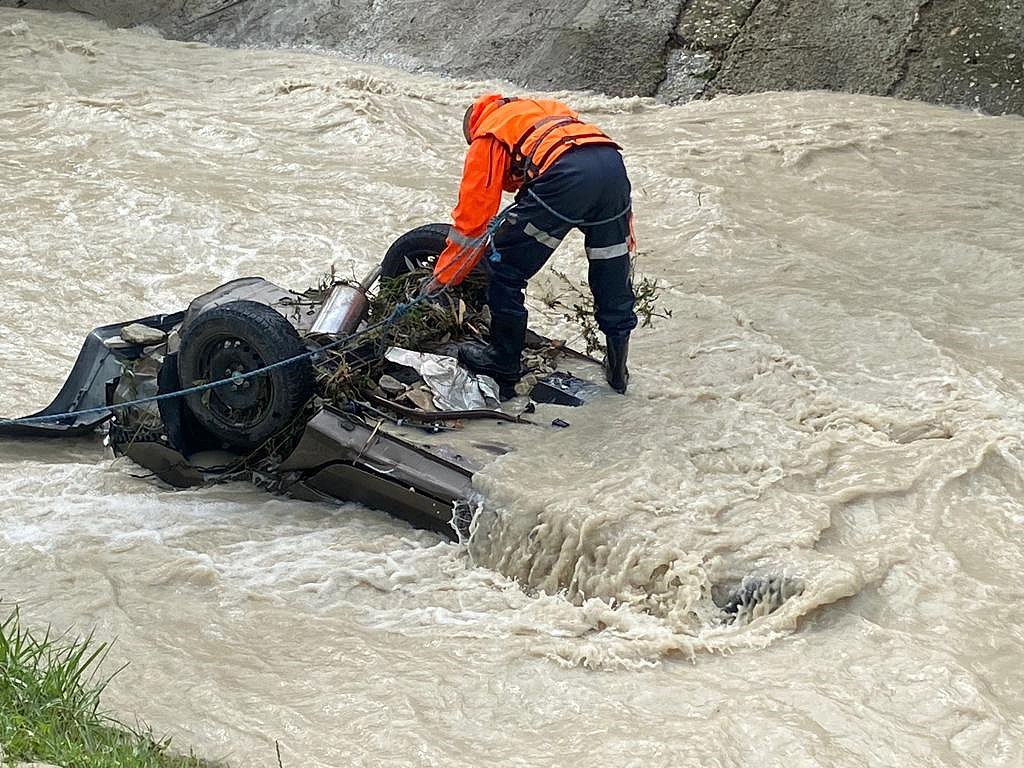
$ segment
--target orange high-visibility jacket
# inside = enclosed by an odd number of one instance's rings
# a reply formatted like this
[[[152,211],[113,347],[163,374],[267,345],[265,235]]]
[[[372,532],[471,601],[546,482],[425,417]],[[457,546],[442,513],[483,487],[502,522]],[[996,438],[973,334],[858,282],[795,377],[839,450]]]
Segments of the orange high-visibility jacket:
[[[474,240],[482,236],[500,207],[502,191],[515,191],[544,172],[564,153],[575,147],[590,144],[617,145],[597,127],[580,121],[577,113],[564,104],[551,100],[504,98],[498,94],[486,94],[478,99],[471,108],[465,128],[470,145],[465,160],[458,201],[453,213],[453,227],[444,250],[436,262],[433,276],[445,285],[457,285],[471,272],[483,255],[484,244],[473,246]]]

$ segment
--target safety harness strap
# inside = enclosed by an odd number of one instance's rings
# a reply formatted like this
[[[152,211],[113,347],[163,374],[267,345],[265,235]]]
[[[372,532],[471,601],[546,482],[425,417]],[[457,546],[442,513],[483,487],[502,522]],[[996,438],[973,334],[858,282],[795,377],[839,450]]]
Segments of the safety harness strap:
[[[546,137],[559,127],[574,123],[583,123],[579,119],[569,116],[552,115],[543,118],[534,123],[520,138],[513,148],[511,158],[513,174],[527,181],[531,174],[536,175],[540,167],[534,163],[534,157]],[[527,140],[542,127],[546,128],[537,138],[529,155],[524,154],[523,149]]]

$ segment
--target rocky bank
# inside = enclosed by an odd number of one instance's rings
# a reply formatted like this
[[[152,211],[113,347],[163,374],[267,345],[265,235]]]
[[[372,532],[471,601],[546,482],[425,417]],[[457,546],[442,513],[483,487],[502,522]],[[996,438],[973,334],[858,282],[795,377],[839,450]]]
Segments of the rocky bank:
[[[149,25],[171,38],[200,40],[220,45],[312,46],[336,50],[349,56],[466,77],[500,78],[536,88],[593,89],[615,95],[644,95],[673,103],[722,94],[771,90],[822,89],[901,97],[981,110],[992,114],[1024,113],[1024,0],[556,0],[521,0],[514,4],[490,0],[67,0],[0,0],[0,6],[80,11],[103,19],[114,26]]]

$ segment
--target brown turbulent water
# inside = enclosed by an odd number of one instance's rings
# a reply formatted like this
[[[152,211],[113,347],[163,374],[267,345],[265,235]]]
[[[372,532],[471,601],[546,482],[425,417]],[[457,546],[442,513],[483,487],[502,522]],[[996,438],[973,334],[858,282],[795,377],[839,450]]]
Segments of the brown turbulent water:
[[[566,96],[622,142],[634,183],[642,273],[658,279],[673,317],[635,335],[629,396],[606,396],[480,474],[488,505],[470,547],[452,545],[368,509],[304,504],[238,485],[172,493],[97,442],[0,444],[0,595],[36,622],[117,639],[111,662],[129,661],[106,700],[123,718],[141,717],[179,744],[240,765],[276,765],[275,740],[286,766],[384,765],[1024,766],[1024,586],[1024,354],[1024,121],[857,96],[810,93],[727,98],[675,108],[575,93]],[[403,230],[445,217],[454,198],[462,151],[458,122],[464,104],[485,86],[395,72],[310,53],[219,50],[106,27],[78,18],[0,9],[0,262],[5,298],[0,320],[0,414],[34,411],[55,393],[90,327],[181,307],[195,295],[234,276],[258,274],[292,288],[311,285],[331,265],[361,275]],[[775,577],[790,596],[776,612],[727,625],[711,597],[747,577]],[[560,268],[582,276],[585,262],[576,240],[555,259]],[[536,324],[553,333],[572,333],[556,314],[537,311]],[[542,276],[530,290],[540,297],[552,280]]]

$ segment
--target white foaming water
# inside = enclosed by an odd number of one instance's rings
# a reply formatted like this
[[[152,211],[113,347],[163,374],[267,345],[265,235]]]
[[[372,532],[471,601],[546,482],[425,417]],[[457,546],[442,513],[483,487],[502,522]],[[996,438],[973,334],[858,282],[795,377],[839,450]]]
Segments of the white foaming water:
[[[623,143],[634,187],[642,272],[659,280],[672,317],[634,335],[629,396],[609,395],[567,416],[569,429],[536,428],[536,439],[484,470],[477,481],[488,502],[470,547],[453,546],[368,509],[305,504],[236,485],[180,492],[164,489],[93,441],[0,444],[0,590],[33,621],[117,639],[111,662],[131,661],[110,687],[108,705],[210,755],[245,765],[276,765],[275,739],[287,765],[432,764],[560,765],[1017,766],[1024,760],[1022,593],[1024,312],[1024,122],[865,97],[812,93],[728,98],[676,108],[584,94],[565,95]],[[219,50],[101,27],[77,17],[0,9],[0,263],[7,307],[0,317],[0,414],[32,411],[56,392],[89,328],[176,308],[217,283],[249,273],[302,289],[335,263],[342,273],[362,274],[403,230],[448,216],[461,164],[460,111],[484,85],[416,76],[306,53]],[[778,611],[741,607],[742,621],[726,622],[718,604],[731,589],[771,578]],[[576,240],[555,257],[559,268],[581,277],[586,262]],[[552,333],[572,333],[560,318],[538,310],[534,321]],[[545,293],[543,272],[530,292]]]

